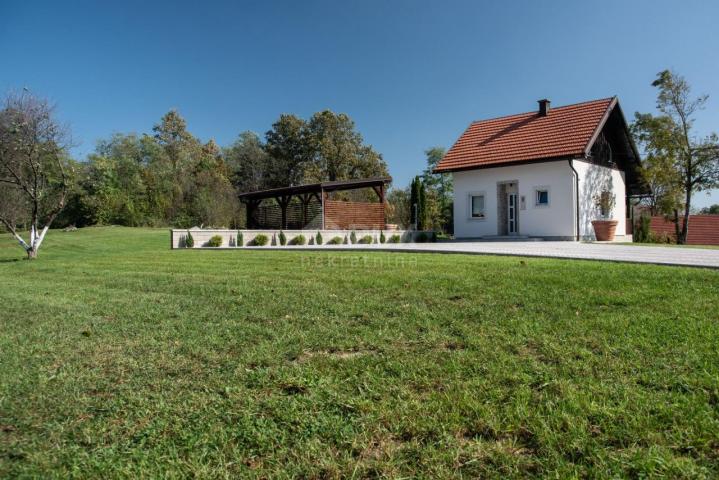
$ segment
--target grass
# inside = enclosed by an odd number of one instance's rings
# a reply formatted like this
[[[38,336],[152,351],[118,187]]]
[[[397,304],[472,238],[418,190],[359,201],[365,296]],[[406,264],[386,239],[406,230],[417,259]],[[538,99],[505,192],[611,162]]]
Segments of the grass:
[[[22,251],[5,235],[0,242],[0,477],[167,478],[191,476],[217,478],[404,478],[618,477],[717,478],[719,467],[719,272],[713,270],[562,260],[429,254],[269,251],[170,251],[167,230],[95,228],[69,232],[51,231],[38,261],[22,261]]]

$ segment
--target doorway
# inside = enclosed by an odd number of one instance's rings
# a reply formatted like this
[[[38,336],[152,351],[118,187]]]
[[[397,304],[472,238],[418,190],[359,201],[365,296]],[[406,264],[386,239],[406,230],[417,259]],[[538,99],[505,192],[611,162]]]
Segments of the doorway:
[[[497,186],[498,199],[497,197],[498,213],[497,217],[498,221],[497,231],[500,236],[519,235],[519,213],[518,180],[511,181],[499,182]]]
[[[517,224],[517,193],[507,193],[508,210],[507,225],[508,235],[515,235],[518,233]]]

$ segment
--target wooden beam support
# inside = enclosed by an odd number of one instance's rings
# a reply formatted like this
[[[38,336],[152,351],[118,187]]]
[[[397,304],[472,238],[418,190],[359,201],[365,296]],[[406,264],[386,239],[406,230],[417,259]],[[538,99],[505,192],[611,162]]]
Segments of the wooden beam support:
[[[275,198],[280,207],[281,211],[281,229],[287,229],[287,209],[293,195],[282,195],[284,196],[279,196]]]
[[[248,200],[245,202],[246,206],[246,228],[251,230],[254,226],[254,220],[253,215],[255,211],[260,204],[261,200]]]
[[[384,190],[384,186],[383,184],[378,186],[372,187],[375,192],[378,196],[380,203],[384,203],[385,199]]]

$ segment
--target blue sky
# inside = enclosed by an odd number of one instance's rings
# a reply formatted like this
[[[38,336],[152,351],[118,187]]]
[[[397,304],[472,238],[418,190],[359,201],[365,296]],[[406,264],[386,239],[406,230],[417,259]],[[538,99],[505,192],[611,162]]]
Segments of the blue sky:
[[[697,128],[700,133],[719,130],[719,30],[719,1],[672,1],[408,1],[370,0],[359,1],[153,2],[37,1],[0,3],[0,92],[25,87],[54,101],[80,144],[73,153],[80,159],[93,149],[97,140],[116,132],[148,132],[164,112],[176,107],[188,121],[190,130],[204,140],[213,139],[227,146],[242,130],[264,133],[282,112],[294,113],[304,117],[325,108],[351,115],[367,142],[384,155],[397,185],[403,185],[424,167],[423,150],[434,145],[449,147],[472,120],[533,110],[538,98],[549,97],[555,106],[618,94],[625,113],[654,110],[655,90],[649,85],[659,70],[672,67],[689,79],[697,93],[710,93],[709,107],[698,115]],[[719,202],[719,191],[710,198],[701,193],[696,199],[698,206]]]

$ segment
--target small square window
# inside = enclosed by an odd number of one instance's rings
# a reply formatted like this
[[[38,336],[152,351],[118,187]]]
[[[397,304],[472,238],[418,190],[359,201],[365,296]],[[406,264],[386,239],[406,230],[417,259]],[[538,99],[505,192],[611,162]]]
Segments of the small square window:
[[[537,190],[536,191],[536,196],[535,205],[538,206],[548,206],[549,204],[549,193],[547,189],[539,189]]]
[[[484,195],[471,195],[471,218],[484,218],[485,214]]]

